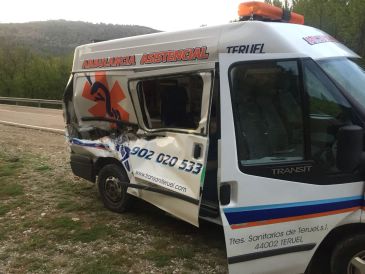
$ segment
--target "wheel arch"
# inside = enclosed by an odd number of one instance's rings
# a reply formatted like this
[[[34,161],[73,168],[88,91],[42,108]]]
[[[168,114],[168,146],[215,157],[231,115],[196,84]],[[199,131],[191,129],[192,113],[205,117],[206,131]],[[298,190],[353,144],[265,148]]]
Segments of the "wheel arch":
[[[110,157],[100,157],[96,159],[94,163],[94,171],[96,175],[98,175],[101,169],[105,166],[109,164],[114,164],[120,167],[123,173],[124,173],[127,175],[125,170],[124,167],[121,162],[114,158]]]
[[[337,243],[350,236],[356,234],[365,234],[365,223],[354,223],[350,224],[347,224],[339,226],[330,231],[326,237],[322,241],[312,257],[312,258],[307,268],[305,274],[330,273],[329,267],[331,258],[332,252]]]

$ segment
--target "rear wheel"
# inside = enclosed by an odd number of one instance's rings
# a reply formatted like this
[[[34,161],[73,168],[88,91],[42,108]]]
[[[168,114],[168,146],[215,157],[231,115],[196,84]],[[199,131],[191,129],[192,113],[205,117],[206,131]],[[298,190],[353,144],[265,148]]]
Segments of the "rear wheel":
[[[332,254],[331,261],[331,274],[365,274],[365,234],[360,234],[344,240],[338,244],[335,248]]]
[[[130,207],[132,202],[132,197],[127,192],[127,187],[124,183],[129,183],[128,177],[122,168],[114,164],[110,164],[103,167],[100,171],[98,177],[98,186],[101,197],[105,207],[115,212],[123,212],[127,211]]]

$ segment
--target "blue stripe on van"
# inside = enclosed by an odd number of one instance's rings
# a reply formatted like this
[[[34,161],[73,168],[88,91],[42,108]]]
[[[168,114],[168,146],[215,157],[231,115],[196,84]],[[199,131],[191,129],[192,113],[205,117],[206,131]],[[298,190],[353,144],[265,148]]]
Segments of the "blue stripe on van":
[[[364,200],[363,196],[355,196],[351,197],[347,197],[343,198],[304,202],[263,206],[245,207],[239,209],[237,208],[233,210],[229,209],[223,210],[230,225],[235,224],[239,224],[285,218],[305,215],[322,213],[356,207],[361,207]]]
[[[224,213],[237,212],[250,211],[263,209],[267,209],[282,208],[298,206],[315,205],[339,202],[352,200],[363,199],[365,200],[365,196],[360,195],[356,196],[346,197],[330,199],[318,200],[302,202],[287,203],[281,204],[274,204],[268,205],[252,206],[244,207],[228,208],[224,209]]]

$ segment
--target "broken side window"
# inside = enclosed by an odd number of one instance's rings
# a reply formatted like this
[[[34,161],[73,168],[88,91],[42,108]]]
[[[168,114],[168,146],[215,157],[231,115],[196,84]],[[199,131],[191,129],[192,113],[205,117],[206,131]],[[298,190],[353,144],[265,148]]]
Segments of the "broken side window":
[[[201,116],[201,112],[203,88],[203,80],[201,76],[196,74],[189,75],[183,75],[151,79],[151,78],[139,81],[137,85],[137,90],[138,96],[142,110],[143,119],[147,128],[152,129],[167,128],[198,129]]]

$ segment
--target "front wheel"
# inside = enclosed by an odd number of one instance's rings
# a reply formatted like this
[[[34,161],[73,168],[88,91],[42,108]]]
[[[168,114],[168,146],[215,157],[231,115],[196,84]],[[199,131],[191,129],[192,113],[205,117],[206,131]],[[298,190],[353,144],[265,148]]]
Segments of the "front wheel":
[[[348,238],[337,244],[332,254],[331,261],[331,274],[365,274],[365,234],[360,234],[352,237]]]
[[[127,192],[127,188],[124,183],[129,183],[128,177],[122,168],[114,164],[110,164],[103,167],[100,171],[98,177],[98,184],[99,192],[101,196],[103,202],[106,208],[110,209],[112,211],[121,213],[126,211],[130,208],[132,201],[132,197]]]

